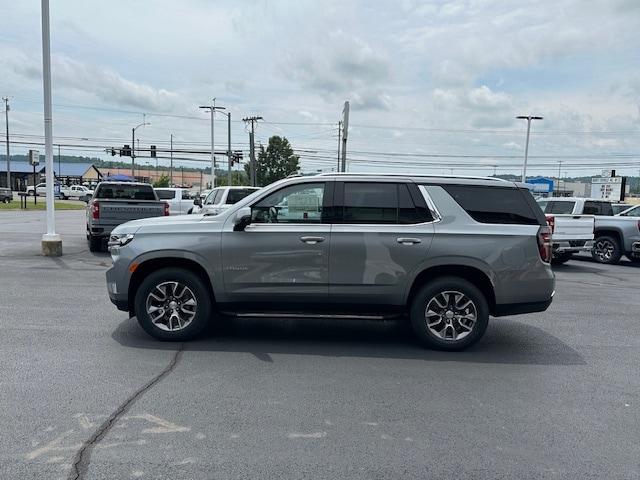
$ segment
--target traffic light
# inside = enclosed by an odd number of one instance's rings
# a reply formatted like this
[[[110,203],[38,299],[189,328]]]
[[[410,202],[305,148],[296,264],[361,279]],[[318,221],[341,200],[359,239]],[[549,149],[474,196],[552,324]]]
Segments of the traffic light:
[[[150,148],[150,157],[152,158],[156,158],[156,147],[155,145],[151,145]]]
[[[130,145],[125,144],[121,150],[120,151],[120,156],[127,156],[131,157],[132,154]]]
[[[116,152],[114,148],[111,148],[110,151],[111,156],[115,156]]]
[[[231,160],[232,165],[240,162],[243,158],[243,154],[242,150],[234,150],[232,156],[232,162]]]

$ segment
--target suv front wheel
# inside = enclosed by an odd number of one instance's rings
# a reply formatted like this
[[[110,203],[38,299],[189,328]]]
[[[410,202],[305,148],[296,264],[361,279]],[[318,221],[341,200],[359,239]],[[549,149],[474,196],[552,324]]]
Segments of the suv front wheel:
[[[177,268],[165,268],[153,272],[144,279],[137,291],[135,297],[136,316],[141,327],[150,335],[160,340],[173,341],[183,341],[195,338],[203,331],[209,321],[212,305],[210,293],[204,283],[199,276],[188,270]]]
[[[422,286],[413,299],[410,308],[410,318],[414,331],[427,346],[434,349],[452,351],[462,350],[477,342],[485,333],[488,323],[489,314],[487,301],[482,293],[475,285],[464,279],[456,277],[443,277],[434,280]]]

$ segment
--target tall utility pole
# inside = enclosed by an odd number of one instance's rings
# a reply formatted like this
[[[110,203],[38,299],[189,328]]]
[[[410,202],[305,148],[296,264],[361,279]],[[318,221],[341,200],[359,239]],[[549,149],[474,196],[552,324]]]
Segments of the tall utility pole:
[[[10,108],[8,103],[9,99],[8,97],[3,97],[5,104],[5,110],[6,132],[6,151],[7,173],[7,187],[12,191],[11,184],[10,161],[9,131],[9,127],[8,114]]]
[[[58,175],[61,179],[62,176],[61,167],[61,159],[60,148],[60,144],[57,145],[58,155]]]
[[[558,193],[560,193],[560,188],[561,170],[562,160],[559,160],[558,177]]]
[[[260,116],[254,116],[250,117],[247,117],[242,120],[246,123],[251,123],[250,142],[250,182],[251,186],[256,187],[257,185],[257,178],[255,152],[255,144],[254,140],[255,128],[255,124],[258,120],[262,120],[264,118]]]
[[[341,171],[346,173],[346,163],[347,141],[348,134],[349,112],[350,107],[349,105],[349,101],[345,101],[343,110],[342,131],[342,160]]]
[[[516,119],[527,119],[527,128],[526,141],[524,161],[522,175],[522,183],[526,183],[526,173],[528,157],[528,152],[530,132],[531,122],[533,120],[543,120],[543,117],[539,116],[533,116],[530,115],[526,116],[517,116]]]
[[[341,160],[340,149],[341,151],[341,139],[342,121],[338,121],[338,140],[337,159],[338,163],[337,164],[337,172],[340,172]]]
[[[211,118],[211,174],[212,182],[211,184],[212,188],[215,188],[216,178],[215,170],[216,166],[214,144],[214,119],[216,110],[224,110],[226,107],[220,107],[215,105],[216,98],[212,98],[212,105],[208,106],[200,106],[201,109],[206,109],[210,110]]]
[[[170,137],[170,186],[173,186],[173,134],[171,134]]]
[[[151,124],[143,121],[144,122],[140,124],[133,128],[132,129],[132,142],[131,147],[132,169],[132,176],[135,181],[135,132],[139,127],[144,126],[150,125]]]
[[[231,138],[231,112],[227,112],[228,122],[228,148],[227,152],[228,162],[228,187],[232,186],[232,161]]]

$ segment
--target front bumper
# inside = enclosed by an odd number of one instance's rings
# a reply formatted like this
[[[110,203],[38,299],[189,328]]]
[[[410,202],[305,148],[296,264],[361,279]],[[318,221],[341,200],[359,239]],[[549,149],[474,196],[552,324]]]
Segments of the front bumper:
[[[129,311],[128,290],[128,286],[126,289],[122,286],[124,282],[119,281],[119,277],[118,272],[115,266],[112,266],[106,273],[107,288],[110,301],[115,305],[118,310],[125,311]]]
[[[634,258],[640,258],[640,241],[639,241],[632,243],[631,253]]]

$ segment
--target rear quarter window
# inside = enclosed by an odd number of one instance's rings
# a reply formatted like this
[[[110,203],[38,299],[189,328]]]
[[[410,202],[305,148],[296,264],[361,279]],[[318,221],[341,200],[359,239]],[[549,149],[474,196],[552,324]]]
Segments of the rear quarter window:
[[[475,221],[482,223],[539,225],[544,224],[544,215],[539,207],[535,205],[535,200],[529,191],[520,189],[489,186],[467,185],[440,185]]]
[[[156,190],[157,195],[160,200],[169,200],[174,199],[175,195],[175,192],[170,190]]]

